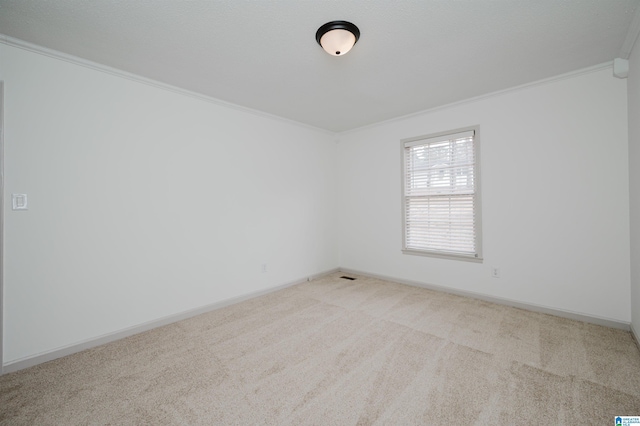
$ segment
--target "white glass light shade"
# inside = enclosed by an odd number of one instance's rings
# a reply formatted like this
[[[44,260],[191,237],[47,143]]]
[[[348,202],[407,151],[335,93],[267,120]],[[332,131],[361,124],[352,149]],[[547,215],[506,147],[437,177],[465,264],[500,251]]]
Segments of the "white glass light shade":
[[[334,56],[340,56],[346,54],[353,47],[357,40],[353,33],[344,29],[336,29],[328,32],[323,35],[320,40],[320,43],[323,49],[328,53]]]

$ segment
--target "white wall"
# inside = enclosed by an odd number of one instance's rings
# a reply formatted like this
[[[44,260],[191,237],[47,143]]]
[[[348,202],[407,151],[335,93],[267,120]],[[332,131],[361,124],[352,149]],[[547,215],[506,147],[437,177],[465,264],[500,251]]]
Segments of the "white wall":
[[[5,81],[5,165],[4,364],[150,321],[237,296],[291,282],[338,266],[336,230],[336,145],[332,135],[290,123],[233,109],[13,47],[0,44],[0,78]],[[28,193],[30,209],[26,212],[11,211],[11,193]],[[268,263],[268,273],[261,273],[262,262]]]
[[[629,202],[626,81],[613,78],[611,68],[600,70],[514,91],[342,134],[338,149],[340,200],[340,231],[341,267],[536,305],[623,322],[630,322]],[[480,125],[484,264],[401,254],[401,216],[400,139],[465,127]],[[500,267],[502,278],[490,278],[490,266]]]
[[[626,109],[627,81],[613,78],[608,68],[341,134],[337,147],[332,135],[286,122],[229,108],[9,46],[0,44],[0,77],[5,83],[5,175],[4,362],[9,363],[184,311],[296,280],[338,266],[620,321],[631,321],[629,295],[631,290],[634,327],[640,329],[640,283],[639,256],[640,168],[639,87],[638,45],[633,52],[629,82],[629,128]],[[484,264],[401,255],[400,139],[477,124],[481,127]],[[29,212],[10,211],[11,192],[29,194]],[[501,268],[501,279],[490,278],[490,266]],[[631,196],[631,242],[629,235],[629,192]],[[262,262],[268,263],[268,273],[259,272]]]
[[[630,57],[630,66],[627,85],[628,91],[629,150],[630,188],[630,216],[631,238],[631,307],[632,325],[637,337],[640,336],[640,42],[636,41]]]

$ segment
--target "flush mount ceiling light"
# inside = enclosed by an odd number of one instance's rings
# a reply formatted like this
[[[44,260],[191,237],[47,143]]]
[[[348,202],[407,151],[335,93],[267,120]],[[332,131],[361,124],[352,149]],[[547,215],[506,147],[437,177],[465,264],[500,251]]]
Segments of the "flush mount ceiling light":
[[[346,21],[332,21],[321,26],[316,33],[316,39],[318,43],[326,52],[334,56],[341,56],[347,53],[353,47],[360,37],[360,32],[356,25]]]

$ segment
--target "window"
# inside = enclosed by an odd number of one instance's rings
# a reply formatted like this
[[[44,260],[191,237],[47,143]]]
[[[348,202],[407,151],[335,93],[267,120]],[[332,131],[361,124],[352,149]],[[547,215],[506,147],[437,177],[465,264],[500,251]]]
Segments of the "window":
[[[469,128],[446,133],[402,140],[403,161],[403,252],[409,254],[419,254],[478,261],[482,261],[481,244],[481,215],[479,191],[479,155],[478,128]]]

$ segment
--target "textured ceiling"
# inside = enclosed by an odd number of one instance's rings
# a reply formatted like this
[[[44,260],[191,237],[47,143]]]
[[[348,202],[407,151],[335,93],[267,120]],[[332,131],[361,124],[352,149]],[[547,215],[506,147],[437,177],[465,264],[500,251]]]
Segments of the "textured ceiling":
[[[347,130],[606,62],[619,57],[640,0],[421,0],[407,1],[377,0],[333,1],[287,0],[260,1],[227,0],[0,0],[0,33],[212,97],[332,131]],[[350,20],[361,29],[361,38],[353,50],[343,57],[331,57],[315,43],[316,28],[331,20]]]

